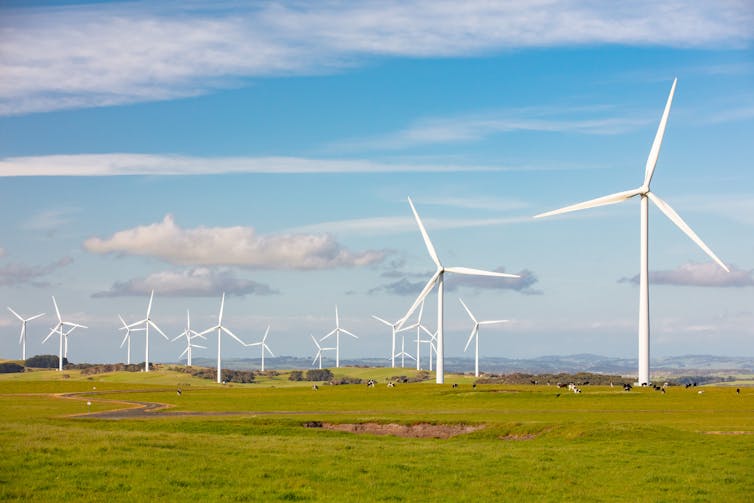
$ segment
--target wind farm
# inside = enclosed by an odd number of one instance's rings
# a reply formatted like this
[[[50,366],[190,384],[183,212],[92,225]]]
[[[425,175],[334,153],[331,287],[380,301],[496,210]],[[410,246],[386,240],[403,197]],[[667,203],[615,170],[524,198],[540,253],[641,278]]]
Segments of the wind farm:
[[[754,493],[751,464],[754,447],[754,106],[754,14],[748,2],[597,2],[586,0],[535,2],[373,2],[155,2],[46,0],[0,2],[0,296],[6,308],[0,318],[0,501],[226,501],[373,502],[749,501]]]

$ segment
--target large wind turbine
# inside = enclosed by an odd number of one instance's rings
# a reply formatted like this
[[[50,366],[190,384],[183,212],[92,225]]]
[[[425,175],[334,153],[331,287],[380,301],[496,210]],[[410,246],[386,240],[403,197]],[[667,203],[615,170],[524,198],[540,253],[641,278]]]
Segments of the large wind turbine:
[[[149,328],[150,326],[163,336],[166,340],[170,340],[158,326],[150,318],[154,294],[154,290],[152,290],[150,296],[145,319],[138,321],[127,326],[132,329],[142,324],[145,332],[145,366],[144,371],[149,373]]]
[[[498,320],[478,321],[460,297],[459,300],[471,319],[474,323],[471,333],[464,348],[464,352],[467,350],[472,340],[475,339],[475,377],[479,377],[479,329],[480,325],[488,325],[508,322],[510,320]]]
[[[218,321],[218,324],[200,333],[202,336],[211,332],[217,329],[217,383],[222,383],[221,374],[221,336],[223,332],[232,337],[242,345],[247,346],[245,342],[240,339],[222,324],[222,320],[224,307],[224,299],[225,295],[223,291]]]
[[[194,330],[191,329],[189,309],[187,311],[187,325],[185,330],[170,342],[174,342],[182,337],[185,337],[187,345],[183,352],[179,355],[179,359],[185,355],[187,356],[187,366],[192,366],[192,348],[206,349],[206,347],[192,343],[192,339],[196,338],[207,339]]]
[[[131,339],[130,334],[134,331],[144,331],[144,328],[131,328],[124,320],[120,314],[118,316],[123,326],[118,330],[125,330],[126,332],[122,341],[120,348],[127,343],[127,365],[131,365]]]
[[[270,355],[274,357],[274,355],[270,349],[266,344],[266,340],[269,334],[270,326],[268,325],[264,335],[261,341],[253,343],[247,344],[248,347],[255,346],[261,346],[261,371],[264,372],[265,368],[265,352],[269,352]]]
[[[336,328],[321,338],[320,337],[320,342],[324,341],[324,340],[333,335],[335,335],[336,341],[336,368],[339,368],[339,349],[340,333],[342,332],[354,338],[358,339],[358,337],[352,333],[345,329],[340,327],[339,320],[338,308],[336,304],[335,308]]]
[[[26,361],[26,332],[27,322],[31,321],[45,315],[45,313],[41,313],[28,318],[24,318],[21,316],[9,306],[6,308],[17,318],[21,321],[22,325],[20,335],[19,343],[22,349],[22,360]]]
[[[327,350],[334,350],[337,348],[326,347],[322,347],[316,339],[310,334],[310,336],[314,343],[317,348],[317,352],[312,363],[313,366],[319,359],[319,364],[318,368],[322,370],[322,360],[323,352]]]
[[[650,185],[658,158],[676,85],[678,79],[674,79],[659,126],[646,163],[644,180],[642,185],[638,188],[601,197],[537,215],[536,218],[618,203],[636,196],[640,196],[640,268],[638,350],[638,384],[649,384],[649,334],[650,330],[649,321],[648,253],[648,201],[650,200],[678,227],[710,257],[725,270],[730,271],[727,267],[682,219],[667,203],[654,193],[650,191]]]
[[[430,256],[437,268],[435,272],[401,321],[399,328],[401,328],[406,321],[424,300],[433,288],[437,285],[438,306],[437,311],[438,318],[437,327],[437,346],[436,383],[444,384],[444,347],[443,314],[444,273],[448,272],[465,275],[480,276],[487,276],[507,278],[518,278],[518,275],[474,269],[465,267],[444,267],[440,261],[410,197],[408,201],[412,210]]]
[[[58,322],[51,330],[47,337],[43,341],[44,344],[53,334],[58,333],[59,335],[59,365],[58,370],[62,372],[63,368],[64,348],[63,349],[64,341],[70,333],[72,331],[76,328],[89,328],[80,324],[64,321],[61,316],[59,309],[54,296],[52,296],[54,306],[58,320]],[[63,331],[67,327],[69,331]],[[66,349],[66,355],[67,353],[67,347]]]

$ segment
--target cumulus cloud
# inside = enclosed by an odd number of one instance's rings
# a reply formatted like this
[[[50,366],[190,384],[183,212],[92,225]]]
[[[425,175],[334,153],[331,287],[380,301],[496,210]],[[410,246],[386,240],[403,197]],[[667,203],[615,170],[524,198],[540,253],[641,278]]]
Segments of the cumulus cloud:
[[[278,234],[260,235],[252,227],[198,227],[191,229],[183,228],[176,224],[172,215],[167,214],[161,222],[120,231],[105,239],[91,237],[84,242],[85,249],[92,253],[148,256],[158,258],[171,263],[183,265],[230,265],[264,269],[297,269],[308,270],[371,265],[383,260],[388,252],[376,250],[353,252],[345,248],[330,234]]]
[[[445,291],[455,291],[462,287],[477,289],[502,290],[512,290],[527,295],[538,295],[543,292],[532,287],[539,280],[532,271],[525,269],[517,273],[521,278],[502,278],[448,274],[445,278]],[[369,289],[368,294],[386,293],[397,295],[418,295],[432,274],[426,274],[423,281],[411,281],[405,277],[398,280]],[[497,267],[495,272],[505,272],[504,267]],[[382,275],[386,277],[394,277],[394,272],[389,275]],[[405,274],[405,276],[417,277],[415,274]]]
[[[251,77],[333,73],[378,57],[450,57],[482,55],[512,48],[609,44],[682,47],[743,46],[751,40],[754,15],[747,1],[703,2],[640,0],[624,4],[570,0],[519,0],[507,2],[432,0],[355,2],[258,2],[247,5],[236,2],[194,2],[94,4],[79,6],[4,9],[0,18],[0,39],[4,44],[0,57],[0,115],[171,99],[204,94],[218,89],[241,86]]]
[[[705,263],[691,263],[685,264],[674,270],[658,271],[649,271],[649,284],[664,285],[694,286],[707,287],[745,287],[754,286],[754,270],[744,270],[734,267],[730,267],[730,272],[726,272],[713,262]],[[639,274],[632,277],[626,277],[619,279],[619,283],[626,283],[639,284]]]
[[[251,295],[268,295],[280,293],[268,285],[247,279],[238,278],[229,269],[220,269],[199,267],[178,271],[165,271],[152,274],[146,277],[133,279],[123,282],[115,282],[109,290],[98,292],[91,296],[96,298],[130,296],[142,296],[148,294],[153,290],[158,291],[162,296],[175,297],[214,297],[223,293],[240,296]]]
[[[47,281],[43,280],[42,278],[49,275],[73,262],[72,257],[64,257],[50,264],[39,266],[32,266],[16,263],[11,263],[0,267],[0,285],[5,286],[12,286],[28,284],[37,287],[45,287],[51,284]]]

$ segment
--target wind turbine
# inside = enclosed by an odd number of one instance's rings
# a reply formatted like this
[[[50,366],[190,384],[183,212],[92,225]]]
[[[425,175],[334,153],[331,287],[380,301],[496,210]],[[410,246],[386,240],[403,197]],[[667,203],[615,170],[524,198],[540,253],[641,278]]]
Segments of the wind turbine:
[[[334,329],[326,335],[320,338],[320,342],[324,341],[324,340],[333,335],[335,335],[336,339],[336,368],[339,368],[339,347],[340,333],[342,332],[354,338],[358,339],[358,337],[349,331],[345,329],[340,327],[339,320],[338,308],[336,304],[335,308],[336,328]]]
[[[666,202],[650,190],[650,185],[658,158],[676,86],[678,79],[674,79],[646,164],[643,184],[638,188],[601,197],[540,214],[534,217],[537,218],[618,203],[640,195],[640,286],[639,290],[638,367],[638,382],[643,385],[650,383],[649,376],[650,372],[649,365],[649,292],[648,269],[648,205],[649,199],[678,227],[710,257],[725,270],[729,272],[728,268]]]
[[[206,349],[206,347],[195,344],[192,343],[192,339],[196,338],[207,339],[194,330],[191,329],[189,309],[187,310],[187,325],[185,330],[170,342],[174,342],[182,337],[186,337],[186,349],[179,355],[179,359],[185,355],[187,356],[187,366],[192,366],[192,348],[197,348]]]
[[[421,331],[423,331],[431,338],[427,339],[421,339],[421,337],[418,337],[419,343],[427,343],[429,346],[429,371],[431,372],[433,369],[433,358],[437,351],[436,346],[436,342],[437,338],[435,333],[430,332],[424,325],[421,325],[417,328]]]
[[[405,368],[405,357],[407,357],[411,359],[416,360],[414,357],[405,351],[405,336],[402,335],[401,347],[401,351],[397,356],[401,356],[401,368]]]
[[[444,273],[448,272],[465,275],[478,276],[486,276],[506,278],[518,278],[518,275],[474,269],[465,267],[444,267],[440,261],[410,197],[408,200],[429,254],[437,268],[435,272],[399,324],[399,329],[419,306],[436,285],[438,289],[437,293],[438,305],[437,314],[438,318],[437,327],[437,346],[436,383],[444,384],[444,347],[443,314]]]
[[[329,350],[334,350],[337,348],[326,348],[321,346],[317,340],[309,334],[318,350],[313,360],[312,365],[319,360],[319,369],[322,369],[322,356],[324,351]]]
[[[270,355],[274,357],[274,355],[270,349],[266,344],[266,340],[269,334],[270,326],[268,325],[264,335],[261,341],[253,343],[248,344],[245,346],[261,346],[261,371],[264,372],[265,368],[265,363],[264,365],[265,357],[265,351],[269,352]]]
[[[150,318],[154,294],[154,290],[152,290],[150,296],[145,319],[138,321],[127,326],[132,329],[142,324],[145,332],[145,366],[144,371],[149,373],[149,328],[150,326],[163,336],[166,340],[170,340],[158,326]]]
[[[222,324],[222,320],[224,307],[224,299],[225,295],[223,291],[218,321],[218,324],[200,333],[202,336],[211,332],[217,329],[217,383],[221,383],[221,336],[223,332],[232,337],[242,345],[247,347],[247,344],[240,339]]]
[[[397,327],[400,322],[400,320],[394,323],[391,323],[386,320],[375,315],[371,315],[374,319],[390,327],[391,327],[392,338],[391,361],[391,367],[395,369],[396,344],[396,337]]]
[[[45,313],[41,313],[30,317],[25,319],[21,316],[9,306],[7,308],[14,316],[20,320],[22,324],[21,329],[19,343],[22,348],[22,360],[26,361],[26,332],[27,322],[31,321],[45,315]]]
[[[128,343],[127,348],[127,365],[131,365],[131,340],[130,333],[134,331],[144,331],[144,328],[131,328],[124,320],[120,314],[118,316],[123,326],[118,330],[125,330],[126,332],[122,342],[119,348],[122,348],[124,344]]]
[[[472,340],[475,339],[475,377],[479,377],[479,329],[480,325],[489,325],[509,322],[509,320],[498,320],[478,321],[460,297],[459,300],[474,323],[471,333],[464,348],[464,352],[467,350]]]
[[[54,296],[52,296],[53,302],[58,320],[58,322],[51,330],[47,337],[43,341],[44,344],[53,334],[58,333],[59,335],[59,365],[58,370],[62,372],[63,368],[64,349],[63,347],[65,338],[66,340],[66,356],[67,354],[67,336],[76,328],[89,328],[80,324],[64,321],[61,316],[59,309]],[[63,330],[68,326],[68,332]]]

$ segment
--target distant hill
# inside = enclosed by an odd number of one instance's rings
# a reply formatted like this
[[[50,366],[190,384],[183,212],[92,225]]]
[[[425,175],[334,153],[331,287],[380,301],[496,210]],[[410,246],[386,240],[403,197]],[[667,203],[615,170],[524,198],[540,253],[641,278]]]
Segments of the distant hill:
[[[551,355],[528,359],[515,359],[496,357],[480,359],[480,369],[487,373],[508,373],[517,372],[537,374],[544,373],[564,373],[587,372],[626,375],[635,375],[637,370],[637,360],[589,354],[564,355]],[[651,363],[651,371],[668,375],[746,374],[754,374],[754,357],[730,357],[706,355],[685,355],[653,359]],[[311,359],[287,356],[265,358],[265,367],[269,369],[311,369]],[[461,373],[473,371],[474,363],[472,358],[454,357],[445,357],[445,367],[448,372]],[[237,359],[225,358],[223,362],[223,368],[239,370],[258,369],[259,359]],[[376,359],[341,359],[341,365],[347,366],[387,367],[387,360]],[[198,366],[214,367],[217,362],[211,358],[195,358],[194,363]],[[325,366],[334,367],[334,362],[324,361]]]

